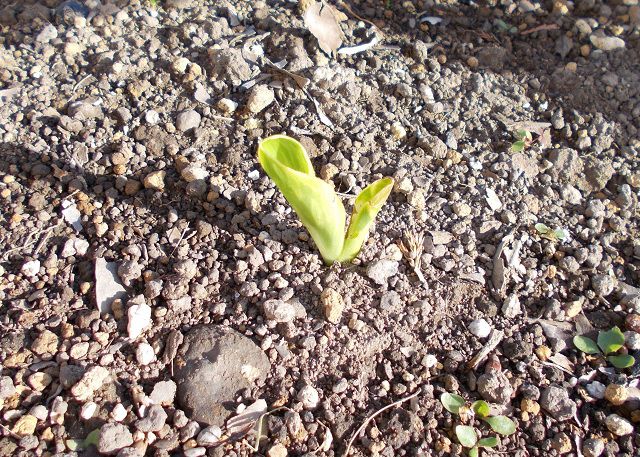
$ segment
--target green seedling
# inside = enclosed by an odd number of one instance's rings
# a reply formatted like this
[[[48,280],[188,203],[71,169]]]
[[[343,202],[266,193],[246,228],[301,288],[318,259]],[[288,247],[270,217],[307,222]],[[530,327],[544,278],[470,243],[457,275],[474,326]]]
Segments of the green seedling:
[[[563,241],[567,239],[567,232],[563,229],[558,228],[556,229],[551,229],[546,225],[542,223],[537,223],[534,227],[537,233],[543,238],[553,242]]]
[[[446,410],[455,415],[465,418],[470,415],[476,417],[485,422],[491,427],[494,432],[506,436],[513,434],[516,430],[516,425],[512,420],[505,416],[490,416],[490,408],[488,403],[482,400],[475,401],[470,406],[461,396],[444,392],[439,399]],[[489,437],[478,440],[478,433],[474,427],[465,425],[459,425],[454,429],[458,440],[463,447],[469,448],[469,457],[477,457],[479,454],[479,448],[483,447],[488,448],[498,446],[499,440],[495,437]]]
[[[523,151],[531,145],[533,141],[532,133],[527,130],[517,130],[516,135],[517,141],[511,145],[510,151],[514,153]]]
[[[98,428],[89,433],[84,440],[74,439],[68,439],[65,443],[68,449],[72,451],[80,451],[84,450],[88,448],[92,445],[97,446],[100,438],[100,429]]]
[[[274,135],[263,140],[258,146],[258,159],[265,172],[275,183],[313,238],[326,264],[330,265],[336,262],[349,262],[356,257],[368,235],[375,218],[390,194],[394,183],[392,178],[386,177],[374,182],[361,191],[355,200],[350,221],[345,234],[346,220],[346,213],[342,203],[331,185],[316,176],[309,158],[304,148],[298,141],[285,135]]]
[[[573,342],[577,349],[589,355],[599,355],[605,357],[615,368],[622,369],[630,367],[635,364],[635,358],[628,354],[618,354],[618,351],[623,348],[625,341],[624,333],[616,326],[607,331],[599,331],[597,339],[597,342],[587,337],[579,335],[574,336]]]

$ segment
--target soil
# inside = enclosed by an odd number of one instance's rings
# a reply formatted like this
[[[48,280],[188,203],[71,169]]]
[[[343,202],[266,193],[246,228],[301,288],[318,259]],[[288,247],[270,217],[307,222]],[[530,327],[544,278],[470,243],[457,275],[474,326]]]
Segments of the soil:
[[[638,200],[640,193],[640,9],[637,0],[335,1],[345,48],[379,40],[372,48],[353,54],[323,52],[301,16],[310,2],[214,0],[98,1],[29,0],[0,6],[0,448],[0,455],[340,456],[344,455],[419,456],[468,455],[456,436],[456,425],[471,425],[484,437],[497,435],[478,415],[449,413],[439,399],[446,392],[491,403],[491,414],[509,416],[517,430],[480,454],[634,456],[640,447],[640,364],[617,369],[601,355],[581,353],[571,341],[576,334],[593,337],[617,325],[626,339],[616,354],[640,357],[640,250]],[[309,234],[255,159],[259,140],[282,132],[303,143],[319,176],[333,184],[348,208],[366,184],[390,175],[396,184],[357,260],[350,264],[325,266]],[[232,425],[226,420],[262,404],[267,402],[257,451],[255,431]],[[212,348],[201,357],[181,358],[190,346]],[[519,132],[530,131],[532,139],[518,148]],[[222,344],[214,336],[233,334]]]

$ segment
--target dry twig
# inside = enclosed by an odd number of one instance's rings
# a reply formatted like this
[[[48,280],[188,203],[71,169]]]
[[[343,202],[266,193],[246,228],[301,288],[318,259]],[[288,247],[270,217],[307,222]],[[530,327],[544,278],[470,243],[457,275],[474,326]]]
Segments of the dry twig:
[[[398,241],[398,245],[402,253],[421,282],[426,284],[426,280],[421,270],[421,264],[424,239],[424,234],[419,234],[415,235],[411,232],[405,235],[405,240]]]
[[[364,430],[370,421],[383,412],[389,409],[413,398],[417,396],[420,392],[420,389],[414,393],[410,395],[388,405],[382,408],[367,418],[351,437],[344,452],[343,457],[348,457],[352,445],[357,436]]]

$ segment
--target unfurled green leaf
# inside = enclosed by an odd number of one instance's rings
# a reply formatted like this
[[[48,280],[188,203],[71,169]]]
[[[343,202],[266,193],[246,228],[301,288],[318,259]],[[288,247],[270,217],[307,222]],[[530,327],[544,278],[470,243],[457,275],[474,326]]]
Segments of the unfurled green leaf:
[[[373,221],[391,193],[394,183],[393,179],[389,178],[382,178],[363,189],[354,202],[354,206],[342,251],[338,260],[340,262],[353,260],[356,257],[368,235]]]
[[[477,441],[477,434],[474,428],[470,426],[463,425],[459,425],[455,427],[455,432],[458,439],[461,445],[468,448],[472,448],[476,445]]]
[[[440,400],[446,410],[453,414],[459,414],[459,409],[465,404],[465,400],[460,396],[446,392],[441,395]]]
[[[510,150],[512,152],[520,152],[524,150],[525,146],[525,142],[521,140],[519,141],[517,141],[512,144]]]
[[[86,449],[90,446],[93,445],[97,446],[100,436],[100,429],[98,428],[88,434],[84,440],[76,439],[66,439],[65,443],[67,447],[70,451],[81,451]]]
[[[535,227],[536,231],[541,235],[543,235],[547,234],[551,232],[551,230],[546,224],[542,223],[536,223],[534,227]]]
[[[597,343],[600,348],[605,355],[611,354],[617,352],[624,344],[625,339],[623,334],[620,329],[616,326],[608,331],[600,331],[598,334]]]
[[[263,140],[258,147],[258,159],[268,176],[273,180],[311,235],[325,261],[331,265],[340,255],[343,245],[346,214],[342,203],[337,196],[332,186],[316,176],[309,158],[304,148],[298,141],[284,135],[276,135]]]
[[[472,409],[476,415],[477,416],[482,418],[485,417],[489,416],[490,410],[489,404],[486,401],[480,400],[474,402],[471,406]]]
[[[595,341],[587,337],[581,336],[574,336],[573,342],[577,349],[587,354],[597,354],[601,352],[598,346]]]
[[[519,140],[526,141],[532,141],[532,135],[530,131],[522,129],[517,131],[516,136]]]
[[[495,432],[506,436],[515,433],[516,429],[516,424],[509,418],[505,416],[496,416],[492,417],[489,417],[481,419],[488,423]]]
[[[566,230],[562,229],[554,229],[552,232],[554,238],[560,241],[564,241],[567,238],[568,234]]]
[[[499,443],[499,441],[497,437],[491,436],[493,437],[488,437],[480,439],[477,443],[478,447],[485,447],[489,448],[497,446]]]
[[[469,450],[469,457],[478,457],[479,453],[479,451],[478,447],[474,447]]]
[[[87,447],[90,445],[97,445],[99,441],[100,437],[100,430],[98,427],[88,434],[84,441],[85,446]]]
[[[635,358],[632,356],[627,354],[618,355],[608,356],[607,359],[613,366],[620,369],[629,368],[635,364]]]
[[[384,178],[373,183],[366,187],[355,200],[353,212],[348,230],[345,235],[346,215],[344,207],[331,185],[316,176],[309,158],[304,148],[298,141],[285,135],[274,135],[262,141],[258,148],[258,160],[269,177],[273,180],[311,235],[327,264],[351,260],[357,255],[368,235],[374,219],[387,199],[393,187],[393,178]]]

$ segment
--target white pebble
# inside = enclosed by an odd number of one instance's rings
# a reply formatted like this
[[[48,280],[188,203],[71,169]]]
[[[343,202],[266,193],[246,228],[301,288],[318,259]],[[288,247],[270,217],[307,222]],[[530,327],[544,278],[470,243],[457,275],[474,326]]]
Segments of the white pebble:
[[[586,385],[586,389],[589,394],[593,397],[597,399],[604,399],[605,389],[606,391],[606,386],[598,381],[594,381]]]
[[[119,422],[123,421],[126,417],[127,415],[127,411],[121,403],[118,403],[113,409],[110,414],[110,415],[114,421]]]
[[[148,305],[143,303],[144,304],[136,304],[131,306],[128,310],[128,326],[127,324],[128,335],[131,340],[137,339],[147,327],[151,326],[151,309]]]
[[[137,346],[136,353],[136,357],[139,364],[145,366],[151,363],[156,359],[154,351],[152,346],[146,343],[141,343]]]
[[[153,110],[148,110],[145,114],[145,120],[148,124],[153,125],[158,124],[160,121],[160,117],[159,113]]]
[[[192,182],[198,180],[202,180],[206,178],[209,173],[203,168],[197,165],[189,165],[181,171],[181,176],[184,180],[188,182]]]
[[[605,419],[605,423],[610,432],[618,436],[624,436],[633,433],[634,429],[633,425],[627,420],[620,416],[616,414],[611,414]]]
[[[475,336],[479,338],[486,338],[490,333],[492,329],[489,323],[485,319],[481,318],[482,319],[477,319],[471,322],[468,327],[469,332]]]
[[[33,260],[27,262],[23,264],[21,270],[24,275],[28,277],[34,277],[39,273],[40,267],[41,265],[39,260]]]
[[[80,417],[85,420],[87,420],[91,419],[94,415],[97,409],[97,404],[93,402],[86,402],[82,407],[80,413]]]
[[[422,365],[426,368],[431,368],[437,365],[438,362],[436,356],[435,356],[431,354],[427,354],[422,360]]]
[[[314,387],[310,385],[306,385],[298,392],[297,399],[302,403],[304,408],[309,410],[316,408],[320,400],[318,391]]]

